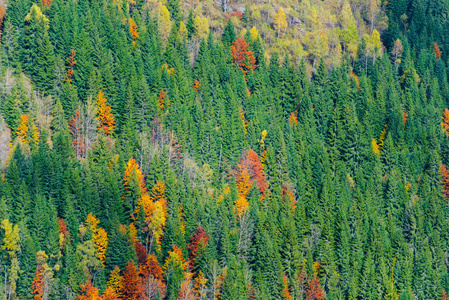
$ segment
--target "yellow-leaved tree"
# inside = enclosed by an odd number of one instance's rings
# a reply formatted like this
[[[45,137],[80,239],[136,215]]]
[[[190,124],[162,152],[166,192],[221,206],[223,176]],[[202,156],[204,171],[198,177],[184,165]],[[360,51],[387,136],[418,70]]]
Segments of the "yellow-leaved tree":
[[[40,134],[37,127],[34,122],[32,122],[29,115],[22,115],[21,118],[19,126],[16,133],[17,135],[23,143],[27,144],[31,143],[38,144],[39,142],[39,138]]]
[[[169,34],[171,30],[172,22],[170,19],[170,14],[166,6],[159,2],[158,5],[158,21],[160,32],[164,41],[167,41]]]
[[[111,111],[111,107],[107,105],[107,100],[104,96],[104,91],[100,90],[97,96],[97,100],[96,102],[98,107],[97,112],[97,118],[99,122],[98,131],[103,132],[107,135],[111,135],[115,128],[114,122],[115,123],[114,117]]]
[[[202,18],[198,16],[196,16],[194,20],[194,25],[196,37],[200,40],[207,37],[209,33],[209,26],[208,19],[206,18]]]
[[[103,266],[105,266],[105,262],[106,252],[108,244],[108,236],[106,231],[102,228],[98,227],[99,221],[92,213],[89,213],[89,214],[86,219],[85,224],[91,230],[92,234],[92,239],[95,244],[95,246],[97,253],[98,257],[100,260]]]
[[[11,265],[8,272],[8,284],[7,286],[9,290],[7,294],[11,295],[13,299],[16,297],[16,283],[19,277],[20,270],[19,263],[17,255],[20,250],[20,240],[19,229],[18,225],[14,225],[10,223],[8,219],[2,221],[0,228],[4,230],[4,234],[3,243],[1,247],[4,250],[8,253],[9,259]]]
[[[141,208],[143,209],[144,221],[145,226],[143,230],[147,232],[146,245],[147,251],[151,250],[154,243],[156,244],[156,248],[159,250],[161,246],[160,241],[167,218],[167,204],[165,196],[166,185],[162,182],[157,182],[153,187],[151,193],[143,193],[139,200],[135,210],[135,216],[139,217]]]
[[[280,34],[286,31],[287,25],[286,16],[282,8],[279,8],[278,12],[275,16],[274,21],[274,26],[278,37],[282,35]]]

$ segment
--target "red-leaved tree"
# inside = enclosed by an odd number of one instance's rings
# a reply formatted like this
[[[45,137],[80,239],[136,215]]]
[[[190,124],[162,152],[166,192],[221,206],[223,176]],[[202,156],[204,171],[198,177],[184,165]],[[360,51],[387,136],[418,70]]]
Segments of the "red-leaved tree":
[[[241,37],[236,39],[231,47],[231,52],[233,59],[233,64],[238,66],[241,71],[246,75],[250,70],[253,70],[259,66],[256,63],[256,59],[254,56],[254,52],[249,51],[249,44],[245,42],[244,38]]]
[[[199,225],[190,240],[190,243],[187,248],[190,252],[189,261],[189,266],[192,271],[193,271],[196,260],[199,251],[204,251],[206,247],[209,240],[209,237],[204,230],[201,225]]]

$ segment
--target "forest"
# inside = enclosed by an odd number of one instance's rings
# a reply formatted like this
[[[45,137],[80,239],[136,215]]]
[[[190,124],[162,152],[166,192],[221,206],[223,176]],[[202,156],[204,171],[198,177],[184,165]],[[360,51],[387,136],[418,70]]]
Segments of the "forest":
[[[446,300],[449,289],[449,66],[449,0],[278,0],[264,1],[204,0],[12,0],[0,1],[0,292],[1,300],[79,300],[156,299],[160,300],[241,299],[331,300],[335,299]]]

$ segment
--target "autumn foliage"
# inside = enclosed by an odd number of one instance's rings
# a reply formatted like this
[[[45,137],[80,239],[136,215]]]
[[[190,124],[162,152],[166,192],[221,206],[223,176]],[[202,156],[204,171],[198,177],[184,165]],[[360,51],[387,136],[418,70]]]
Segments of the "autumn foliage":
[[[97,288],[93,286],[91,280],[88,280],[87,283],[84,284],[80,286],[80,292],[76,299],[79,300],[101,300],[101,297],[99,296],[99,292]]]
[[[123,274],[123,285],[121,294],[123,299],[127,299],[132,300],[142,299],[142,295],[144,291],[144,286],[143,288],[142,280],[139,276],[138,268],[133,261],[129,261]]]
[[[433,51],[437,60],[437,61],[441,58],[442,52],[439,47],[437,43],[435,41]]]
[[[23,143],[27,144],[33,141],[36,145],[39,141],[39,138],[40,134],[37,127],[31,120],[29,115],[22,115],[21,117],[19,126],[16,133],[17,135]]]
[[[108,287],[109,287],[115,292],[113,293],[119,297],[121,296],[121,292],[123,289],[123,276],[120,275],[121,270],[120,269],[118,266],[115,266],[114,270],[111,272],[110,277],[108,281]]]
[[[204,230],[201,225],[199,225],[196,230],[194,234],[190,239],[190,243],[187,248],[190,252],[189,263],[190,268],[193,269],[195,263],[196,257],[199,251],[204,251],[206,247],[209,240],[209,237]]]
[[[136,41],[139,35],[136,23],[134,21],[132,18],[129,18],[129,29],[131,36],[133,40],[133,46],[135,46]]]
[[[106,252],[108,244],[108,237],[107,233],[104,229],[97,226],[99,224],[99,220],[91,213],[87,216],[86,221],[86,226],[90,226],[89,227],[92,232],[92,236],[97,252],[99,258],[103,265],[104,267],[105,263]]]
[[[39,264],[36,270],[34,279],[32,283],[32,288],[33,300],[42,300],[44,296],[44,289],[45,285],[44,278],[44,271],[43,264]]]
[[[124,180],[125,190],[129,189],[131,185],[131,181],[134,179],[137,179],[139,185],[140,191],[142,194],[147,192],[146,191],[144,177],[143,173],[140,169],[138,164],[134,158],[133,158],[128,161],[124,174]]]
[[[100,90],[97,96],[97,104],[98,108],[97,113],[99,124],[98,131],[103,132],[107,135],[108,135],[112,134],[115,128],[115,122],[114,117],[111,111],[111,107],[107,105],[106,101],[107,101],[102,90]]]
[[[443,129],[445,132],[446,136],[449,136],[449,109],[446,108],[443,113],[442,120],[442,125]]]
[[[311,281],[308,286],[308,287],[305,292],[306,300],[324,300],[325,298],[325,294],[320,284],[319,279],[315,276]]]
[[[233,64],[238,66],[241,71],[246,75],[250,70],[253,70],[259,66],[256,63],[256,59],[254,56],[254,52],[249,51],[249,44],[245,42],[244,38],[241,37],[236,39],[231,47],[231,52],[233,59]]]
[[[138,205],[136,206],[135,213],[136,219],[139,215],[140,209],[143,208],[145,217],[144,224],[145,224],[144,231],[148,233],[148,236],[151,240],[150,244],[152,245],[155,241],[157,247],[160,248],[160,240],[162,236],[164,227],[167,219],[167,202],[165,196],[165,190],[166,188],[164,182],[157,182],[153,187],[150,193],[144,192],[139,199]]]
[[[449,172],[446,166],[447,165],[441,164],[440,169],[440,173],[443,181],[442,184],[443,189],[442,191],[447,203],[449,200]]]

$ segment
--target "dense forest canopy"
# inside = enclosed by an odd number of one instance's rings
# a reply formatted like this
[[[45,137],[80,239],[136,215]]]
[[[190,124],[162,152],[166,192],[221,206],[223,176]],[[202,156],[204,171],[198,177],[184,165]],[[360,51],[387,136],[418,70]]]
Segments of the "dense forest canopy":
[[[63,0],[12,0],[0,7],[0,153],[2,168],[0,183],[0,298],[5,299],[80,299],[402,299],[446,299],[449,288],[449,169],[449,88],[448,79],[449,39],[449,0],[384,0],[221,1]]]

